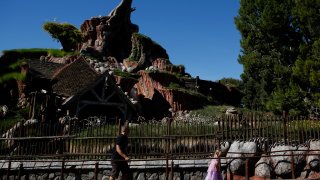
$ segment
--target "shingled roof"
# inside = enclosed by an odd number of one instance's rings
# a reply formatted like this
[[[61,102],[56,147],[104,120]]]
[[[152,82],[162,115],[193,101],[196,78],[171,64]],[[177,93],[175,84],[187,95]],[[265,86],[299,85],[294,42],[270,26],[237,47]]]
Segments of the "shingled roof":
[[[79,59],[65,66],[57,71],[53,76],[52,82],[53,82],[52,88],[55,93],[68,97],[75,95],[76,95],[85,89],[93,83],[96,81],[99,76],[95,70],[91,68],[89,64],[83,59]]]
[[[37,76],[41,78],[51,79],[53,75],[58,69],[63,67],[64,65],[65,64],[61,64],[49,62],[42,62],[37,59],[38,60],[29,60],[28,63],[29,69],[32,71],[33,75],[33,76]]]

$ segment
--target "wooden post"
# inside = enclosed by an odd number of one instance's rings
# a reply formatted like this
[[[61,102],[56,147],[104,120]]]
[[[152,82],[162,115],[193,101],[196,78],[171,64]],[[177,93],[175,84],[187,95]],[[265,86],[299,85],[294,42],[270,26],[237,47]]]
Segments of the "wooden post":
[[[35,113],[36,109],[36,104],[37,92],[35,92],[34,95],[32,109],[32,114],[30,119],[34,119],[35,117],[34,118],[36,111]]]
[[[31,119],[32,112],[33,106],[33,104],[34,100],[33,102],[34,96],[34,95],[32,92],[31,95],[30,103],[29,107],[30,105],[29,110],[28,119]]]

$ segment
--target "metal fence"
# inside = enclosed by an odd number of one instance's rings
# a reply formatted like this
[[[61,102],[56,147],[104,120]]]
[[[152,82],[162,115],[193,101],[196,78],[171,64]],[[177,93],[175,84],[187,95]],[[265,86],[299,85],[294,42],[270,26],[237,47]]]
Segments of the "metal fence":
[[[136,124],[130,124],[129,147],[129,153],[131,158],[136,159],[146,159],[169,158],[173,159],[194,158],[203,158],[207,157],[218,147],[221,142],[237,140],[252,141],[256,141],[264,145],[262,151],[267,152],[270,145],[275,143],[294,144],[300,144],[305,142],[310,139],[319,139],[320,122],[317,120],[313,120],[302,118],[278,117],[273,117],[254,115],[240,115],[235,116],[227,116],[194,122],[177,122],[169,120],[165,122],[157,122],[153,121]],[[68,119],[62,123],[53,123],[49,124],[37,122],[21,122],[9,127],[1,126],[1,132],[2,136],[0,139],[0,159],[34,159],[38,158],[77,159],[85,160],[100,159],[110,159],[116,136],[119,132],[120,122],[110,123],[104,118],[93,117],[82,121],[75,118]]]

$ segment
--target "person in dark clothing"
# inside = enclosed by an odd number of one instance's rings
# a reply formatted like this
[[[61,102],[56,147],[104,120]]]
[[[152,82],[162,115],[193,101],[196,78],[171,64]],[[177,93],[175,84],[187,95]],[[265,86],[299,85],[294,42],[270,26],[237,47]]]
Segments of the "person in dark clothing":
[[[122,179],[124,180],[128,179],[128,176],[130,172],[130,169],[128,163],[130,160],[127,154],[128,139],[129,129],[127,121],[121,128],[121,134],[117,137],[116,142],[115,148],[112,155],[111,162],[112,168],[111,175],[109,179],[110,180],[114,180],[118,177],[121,170],[122,175]]]

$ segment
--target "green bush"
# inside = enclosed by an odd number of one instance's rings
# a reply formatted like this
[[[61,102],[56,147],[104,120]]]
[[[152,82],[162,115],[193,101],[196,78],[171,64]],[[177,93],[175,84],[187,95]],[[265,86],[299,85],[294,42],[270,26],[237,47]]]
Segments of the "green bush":
[[[66,23],[47,22],[43,25],[43,29],[49,33],[53,39],[55,39],[59,42],[60,42],[64,50],[68,52],[73,51],[77,48],[77,44],[82,42],[83,41],[83,37],[81,32],[74,26],[70,24]]]

